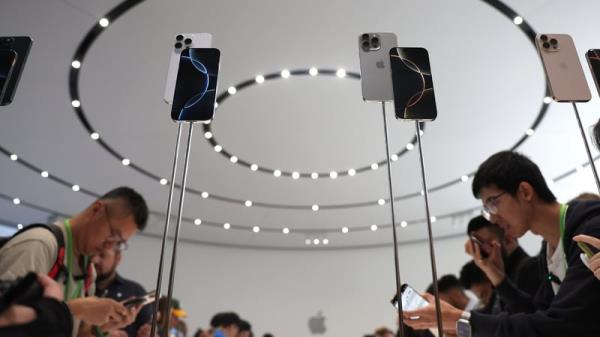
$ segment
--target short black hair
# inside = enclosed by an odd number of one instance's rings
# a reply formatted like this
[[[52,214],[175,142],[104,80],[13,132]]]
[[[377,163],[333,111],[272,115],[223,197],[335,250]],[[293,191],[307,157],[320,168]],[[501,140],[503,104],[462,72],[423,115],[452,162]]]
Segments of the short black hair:
[[[199,329],[197,329],[193,336],[194,337],[201,337],[204,332],[200,327]]]
[[[143,197],[137,192],[133,189],[129,187],[118,187],[108,192],[98,199],[100,200],[115,199],[119,199],[125,201],[125,208],[134,215],[134,220],[139,230],[142,231],[146,227],[147,219],[148,221],[149,211],[147,205]]]
[[[489,282],[489,280],[483,271],[476,265],[474,261],[471,260],[462,267],[460,272],[459,277],[460,282],[464,288],[469,289],[475,284],[481,284],[479,283]]]
[[[494,186],[514,196],[516,193],[521,182],[526,182],[530,184],[538,196],[541,200],[548,203],[555,202],[556,198],[548,186],[538,166],[527,157],[522,154],[512,151],[503,151],[495,154],[490,157],[480,165],[474,177],[472,184],[472,190],[473,194],[476,198],[480,197],[481,189],[485,187]]]
[[[486,218],[480,215],[480,216],[475,217],[470,220],[467,226],[467,235],[469,235],[473,232],[485,228],[489,229],[493,232],[498,236],[500,240],[503,240],[505,236],[505,233],[503,229],[487,220]]]
[[[438,279],[438,291],[441,293],[456,288],[463,290],[463,288],[458,278],[451,274],[447,274],[449,275],[445,275]],[[433,283],[427,288],[427,292],[431,294],[435,294],[434,293]]]
[[[245,331],[251,331],[252,329],[251,325],[248,321],[241,319],[240,318],[239,325],[239,330],[240,332]]]
[[[238,314],[231,312],[221,312],[223,313],[218,313],[213,316],[210,322],[211,328],[223,327],[227,327],[232,325],[241,326],[241,320]]]

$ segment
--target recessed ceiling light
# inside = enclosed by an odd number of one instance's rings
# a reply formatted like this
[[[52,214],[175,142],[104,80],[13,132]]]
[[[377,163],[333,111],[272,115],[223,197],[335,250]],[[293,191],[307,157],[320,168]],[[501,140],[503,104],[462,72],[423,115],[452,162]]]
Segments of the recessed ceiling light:
[[[349,169],[348,171],[348,175],[351,176],[355,176],[356,172],[356,170],[354,169]]]
[[[370,226],[370,230],[373,231],[377,231],[378,227],[378,226],[374,224]]]
[[[523,23],[523,18],[521,16],[517,16],[513,18],[513,20],[514,24],[519,25]]]
[[[73,185],[72,188],[73,191],[78,192],[80,190],[80,186],[78,185]]]
[[[434,216],[430,216],[432,217],[430,218],[432,223],[436,222],[437,220],[438,219]]]
[[[123,159],[122,160],[122,165],[126,166],[130,165],[130,160],[126,158],[125,158]]]
[[[225,230],[229,230],[231,227],[232,226],[228,223],[224,223],[223,226],[223,227]]]
[[[526,130],[526,132],[525,132],[527,136],[532,136],[535,132],[535,130],[530,128],[531,129]]]
[[[252,230],[253,230],[254,233],[256,233],[260,232],[260,227],[256,226],[254,226]]]
[[[292,171],[292,178],[295,179],[299,179],[300,175],[299,172],[294,171],[293,173]]]
[[[214,146],[214,151],[216,152],[220,152],[222,151],[222,147],[221,145],[218,145]]]
[[[21,203],[20,199],[18,198],[14,198],[13,200],[13,204],[18,205]]]
[[[80,61],[76,60],[73,60],[71,64],[74,69],[78,69],[82,66],[81,65]]]
[[[326,239],[322,239],[324,240],[322,241],[324,245],[328,245],[329,244],[329,240],[325,238]]]
[[[280,177],[282,173],[280,170],[277,169],[273,171],[273,175],[276,177]]]
[[[385,200],[383,199],[379,199],[377,203],[380,205],[385,205]]]
[[[23,225],[21,224],[17,224],[17,229],[19,230],[23,229]]]
[[[106,18],[101,18],[99,21],[99,25],[105,28],[110,24],[109,20]]]
[[[260,84],[264,83],[265,79],[263,75],[257,75],[255,78],[256,83]]]
[[[399,158],[397,154],[392,154],[391,156],[391,160],[395,162],[395,160],[396,162]]]
[[[43,171],[40,173],[43,178],[47,178],[49,177],[49,173],[47,171]]]
[[[230,158],[230,162],[233,163],[237,163],[238,161],[238,157],[234,156],[231,156]]]
[[[252,201],[248,200],[246,200],[244,204],[246,207],[251,207],[253,205]]]
[[[317,211],[319,210],[319,206],[317,204],[313,204],[311,208],[313,211]]]
[[[204,137],[207,139],[211,139],[213,136],[212,132],[208,131],[204,133]]]
[[[163,178],[161,178],[159,182],[161,185],[167,185],[168,181],[167,179]]]
[[[18,160],[18,156],[15,154],[11,154],[10,157],[11,160],[14,161]]]
[[[81,106],[81,104],[79,100],[73,100],[71,103],[73,107],[77,108]]]
[[[285,78],[289,78],[291,74],[289,70],[285,69],[281,71],[281,77]]]
[[[197,226],[202,224],[202,220],[198,218],[194,220],[194,224],[197,225]]]
[[[349,232],[349,228],[347,227],[343,227],[342,229],[342,233],[346,234],[347,233]]]
[[[98,133],[94,132],[90,134],[90,138],[93,140],[97,140],[101,137],[100,136]]]
[[[340,78],[344,78],[346,75],[346,73],[345,69],[341,68],[336,71],[336,76]]]
[[[283,228],[282,232],[285,234],[289,234],[290,232],[289,228]]]
[[[228,93],[231,95],[232,95],[236,94],[237,90],[234,86],[230,86],[228,89]]]
[[[408,224],[407,221],[402,221],[400,225],[404,228],[405,226],[406,228]]]
[[[312,76],[317,76],[318,74],[319,73],[317,68],[313,67],[309,69],[309,74]]]
[[[318,239],[314,239],[313,242],[314,245],[319,245],[320,244],[320,240]]]
[[[409,150],[409,151],[414,149],[414,145],[412,143],[408,143],[406,146],[406,149]]]
[[[256,164],[252,164],[250,167],[250,168],[252,171],[256,171],[258,170],[258,166]]]
[[[207,192],[202,192],[201,195],[201,197],[205,199],[209,197],[209,193]]]
[[[380,166],[376,163],[372,163],[374,164],[371,164],[371,169],[373,170],[377,170],[379,167]]]
[[[313,179],[317,179],[319,178],[319,174],[315,172],[311,173],[311,178]]]
[[[307,245],[311,245],[312,241],[309,239],[305,239],[305,244]]]
[[[461,181],[463,182],[467,182],[469,180],[469,176],[465,175],[461,176]]]
[[[545,96],[547,97],[544,97],[543,101],[545,104],[549,104],[552,103],[553,99],[549,96]]]
[[[332,179],[336,179],[338,177],[338,173],[335,171],[331,171],[330,174],[330,178]]]

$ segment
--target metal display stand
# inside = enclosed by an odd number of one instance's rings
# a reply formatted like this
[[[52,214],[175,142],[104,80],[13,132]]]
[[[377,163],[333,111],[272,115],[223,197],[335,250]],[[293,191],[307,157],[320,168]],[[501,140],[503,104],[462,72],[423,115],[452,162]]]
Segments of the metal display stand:
[[[592,155],[590,149],[585,132],[583,127],[578,109],[576,103],[572,101],[572,104],[576,117],[581,134],[589,161],[593,174],[597,188],[600,194],[600,181]]]
[[[401,284],[398,249],[397,232],[396,226],[394,204],[394,198],[392,180],[391,166],[387,120],[385,105],[384,101],[381,102],[382,107],[386,152],[388,178],[388,182],[390,201],[390,206],[392,223],[394,254],[395,277],[396,281],[397,307],[399,320],[399,327],[400,337],[404,337],[404,333],[403,312],[401,296]]]

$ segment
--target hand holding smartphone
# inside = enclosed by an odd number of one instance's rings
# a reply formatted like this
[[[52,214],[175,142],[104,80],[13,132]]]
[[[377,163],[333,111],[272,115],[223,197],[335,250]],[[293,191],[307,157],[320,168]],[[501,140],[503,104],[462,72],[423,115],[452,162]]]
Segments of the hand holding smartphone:
[[[155,301],[155,291],[150,291],[152,292],[147,292],[145,295],[128,299],[122,302],[123,305],[128,308],[138,306],[142,307]]]
[[[488,258],[489,256],[489,254],[485,251],[482,248],[484,244],[483,242],[478,239],[475,235],[471,234],[469,237],[474,249],[476,245],[480,253],[483,258]]]
[[[402,307],[403,311],[411,311],[428,306],[429,304],[416,290],[407,284],[403,284],[401,287],[401,299]],[[398,308],[398,297],[396,294],[391,301],[392,305],[396,308]]]

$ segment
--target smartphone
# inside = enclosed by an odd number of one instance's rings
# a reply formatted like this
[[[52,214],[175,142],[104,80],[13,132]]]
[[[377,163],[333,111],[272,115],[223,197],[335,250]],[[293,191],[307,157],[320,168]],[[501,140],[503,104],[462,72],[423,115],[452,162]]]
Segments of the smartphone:
[[[391,48],[397,46],[397,38],[394,33],[363,33],[358,37],[359,49],[359,56],[361,75],[361,83],[363,100],[368,101],[377,101],[381,102],[390,101],[394,99],[392,84],[390,62],[388,52]]]
[[[32,38],[25,36],[17,36],[13,37],[0,37],[0,51],[13,51],[16,55],[15,62],[11,70],[11,74],[7,77],[3,94],[0,100],[0,105],[9,105],[13,100],[19,80],[33,42]]]
[[[430,65],[429,56],[427,50],[423,48],[414,48],[396,47],[389,50],[389,57],[391,62],[394,103],[396,118],[400,119],[422,121],[433,121],[437,116],[437,111]]]
[[[155,300],[155,291],[151,291],[153,292],[149,292],[142,296],[136,297],[126,300],[122,302],[123,305],[128,308],[140,305],[140,306],[144,306],[148,304],[153,303]]]
[[[577,244],[579,247],[588,258],[591,259],[597,252],[590,247],[589,245],[584,242],[577,242]]]
[[[8,82],[11,77],[14,66],[16,62],[17,56],[16,52],[13,50],[0,50],[0,101],[2,101]]]
[[[536,36],[535,43],[541,58],[549,84],[553,99],[558,102],[586,102],[591,100],[591,94],[585,78],[581,64],[578,57],[576,48],[572,39],[569,35],[563,34],[541,34]]]
[[[482,257],[484,258],[488,258],[489,256],[489,254],[485,252],[482,248],[484,244],[484,243],[472,234],[469,237],[473,245],[478,245]]]
[[[593,49],[586,52],[586,57],[589,66],[597,89],[600,95],[600,49]]]
[[[220,56],[220,50],[213,48],[186,48],[181,54],[171,114],[172,119],[176,121],[210,121],[214,115]]]
[[[412,311],[424,307],[428,306],[429,304],[423,297],[419,295],[419,293],[407,284],[403,284],[401,287],[402,309],[406,311]],[[395,308],[397,309],[398,307],[397,294],[391,301]]]
[[[208,33],[181,33],[176,36],[173,43],[173,49],[171,54],[167,77],[164,96],[164,101],[169,104],[173,103],[174,94],[181,52],[187,48],[210,48],[212,41],[212,35]]]

